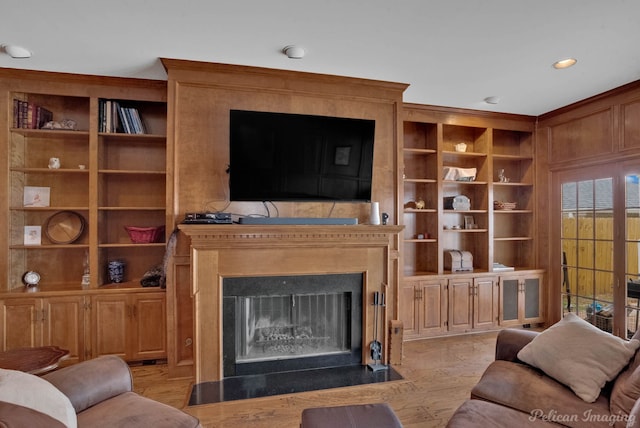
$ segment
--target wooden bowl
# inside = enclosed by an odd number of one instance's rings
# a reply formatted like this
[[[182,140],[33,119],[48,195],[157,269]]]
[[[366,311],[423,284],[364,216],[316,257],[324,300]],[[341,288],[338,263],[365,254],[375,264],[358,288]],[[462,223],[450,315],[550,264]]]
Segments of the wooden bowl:
[[[46,235],[52,243],[61,244],[69,244],[75,242],[82,235],[85,225],[85,221],[83,216],[73,211],[60,211],[48,218],[45,224],[44,230]]]

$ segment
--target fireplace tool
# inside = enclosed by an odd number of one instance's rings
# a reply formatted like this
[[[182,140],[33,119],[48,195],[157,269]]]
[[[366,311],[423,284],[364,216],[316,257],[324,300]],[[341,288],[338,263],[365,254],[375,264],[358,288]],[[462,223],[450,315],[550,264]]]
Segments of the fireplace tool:
[[[385,365],[380,363],[381,358],[382,346],[378,339],[378,323],[379,315],[380,308],[385,306],[384,299],[384,293],[374,292],[374,338],[370,345],[371,352],[371,356],[374,361],[374,364],[368,364],[368,366],[371,370],[376,371],[385,370],[389,368]]]

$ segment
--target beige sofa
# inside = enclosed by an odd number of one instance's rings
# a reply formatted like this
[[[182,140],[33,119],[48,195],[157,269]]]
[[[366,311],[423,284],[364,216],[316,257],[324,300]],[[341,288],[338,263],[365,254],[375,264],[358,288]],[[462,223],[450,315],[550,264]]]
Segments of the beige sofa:
[[[451,428],[467,427],[558,426],[566,426],[579,428],[592,427],[640,427],[640,352],[636,353],[616,378],[606,384],[595,401],[590,403],[580,398],[568,387],[553,379],[540,370],[529,365],[518,359],[518,352],[534,339],[539,333],[526,330],[506,329],[498,334],[494,362],[486,369],[477,385],[471,390],[471,399],[465,402],[454,414],[447,426]],[[565,352],[572,353],[572,348],[568,347]]]
[[[60,426],[97,428],[106,427],[196,428],[201,426],[197,418],[170,406],[147,398],[133,392],[132,376],[129,367],[121,358],[114,356],[103,356],[54,371],[41,377],[13,371],[5,371],[0,374],[0,389],[4,388],[6,393],[4,399],[0,399],[0,427],[56,427]],[[9,382],[15,382],[13,386],[9,386]]]

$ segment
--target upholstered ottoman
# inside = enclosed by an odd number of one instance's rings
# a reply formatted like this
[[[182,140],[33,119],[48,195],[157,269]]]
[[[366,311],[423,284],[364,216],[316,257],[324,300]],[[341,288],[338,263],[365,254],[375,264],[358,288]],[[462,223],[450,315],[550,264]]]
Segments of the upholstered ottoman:
[[[377,404],[352,405],[333,407],[310,408],[303,410],[302,417],[301,428],[402,428],[402,425],[389,405],[385,403],[375,403]]]

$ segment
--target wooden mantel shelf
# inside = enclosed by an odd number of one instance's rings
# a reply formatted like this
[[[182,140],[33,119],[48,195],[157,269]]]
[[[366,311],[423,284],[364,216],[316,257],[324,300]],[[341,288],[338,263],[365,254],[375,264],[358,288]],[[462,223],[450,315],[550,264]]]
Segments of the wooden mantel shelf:
[[[179,229],[189,236],[193,246],[202,246],[219,248],[245,246],[251,247],[257,245],[262,246],[266,244],[277,246],[310,246],[315,247],[325,245],[335,246],[337,244],[367,246],[377,245],[389,245],[389,236],[399,233],[404,226],[386,225],[288,225],[192,225],[180,224]]]
[[[370,301],[374,292],[386,292],[390,302],[395,294],[399,238],[403,226],[387,225],[235,225],[179,225],[179,229],[191,239],[192,294],[194,299],[195,331],[194,361],[196,382],[215,381],[223,378],[222,355],[222,282],[225,277],[282,275],[296,275],[363,272],[363,325],[362,364],[370,363],[369,343],[374,339],[374,317],[373,308]],[[389,305],[380,322],[383,362],[386,363],[388,342],[386,328],[388,317],[393,316],[393,307]]]

